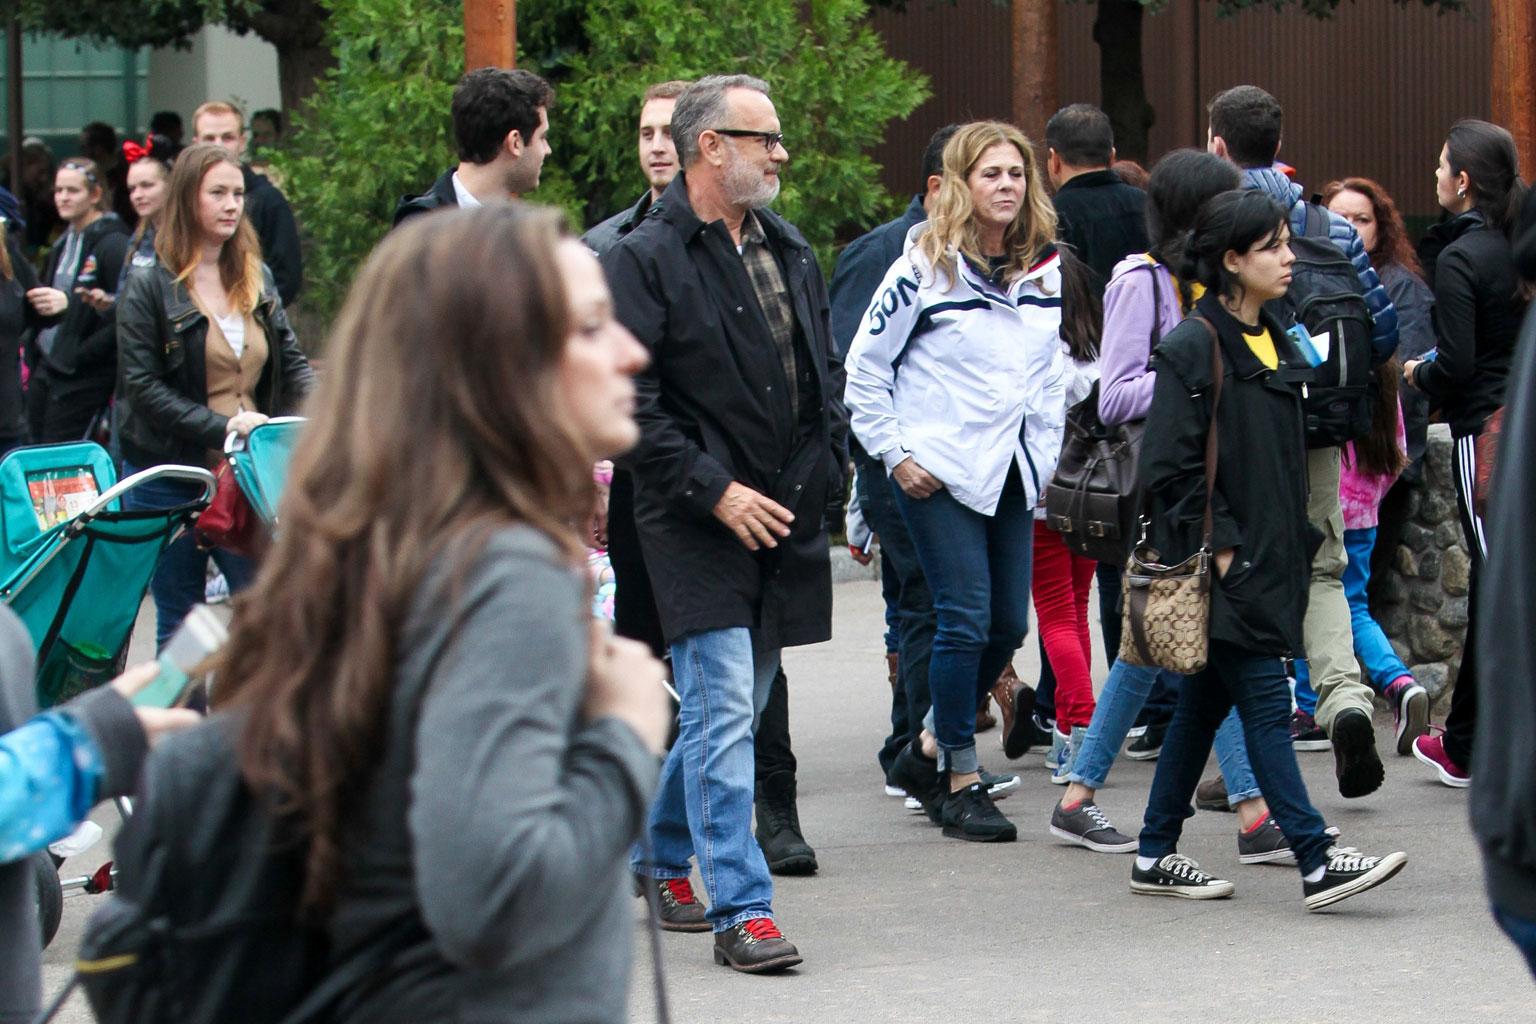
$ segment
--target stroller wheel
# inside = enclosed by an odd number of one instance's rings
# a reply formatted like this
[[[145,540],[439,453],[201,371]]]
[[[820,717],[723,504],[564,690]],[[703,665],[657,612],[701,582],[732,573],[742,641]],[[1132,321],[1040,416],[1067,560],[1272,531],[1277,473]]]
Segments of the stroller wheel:
[[[61,922],[63,909],[63,894],[57,867],[53,857],[45,849],[29,858],[33,871],[42,944],[45,949],[57,934]]]

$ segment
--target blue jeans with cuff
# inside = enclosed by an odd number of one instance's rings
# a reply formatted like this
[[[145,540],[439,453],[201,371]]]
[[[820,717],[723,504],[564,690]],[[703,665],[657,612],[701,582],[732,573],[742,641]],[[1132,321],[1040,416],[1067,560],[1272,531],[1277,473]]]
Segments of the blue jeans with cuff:
[[[630,860],[635,872],[659,879],[689,877],[689,860],[696,855],[708,904],[707,916],[715,932],[726,931],[752,918],[772,916],[773,887],[767,864],[752,831],[755,775],[754,733],[780,665],[780,650],[762,648],[749,628],[739,627],[691,633],[671,644],[674,679],[680,696],[678,737],[664,762],[647,824],[654,862],[648,866],[638,848]]]
[[[941,769],[962,775],[978,770],[974,731],[977,708],[1027,634],[1034,532],[1033,512],[1014,468],[993,516],[987,516],[963,505],[944,489],[925,499],[912,499],[893,483],[892,490],[910,533],[933,600],[937,622],[928,674],[932,703],[931,713]]]

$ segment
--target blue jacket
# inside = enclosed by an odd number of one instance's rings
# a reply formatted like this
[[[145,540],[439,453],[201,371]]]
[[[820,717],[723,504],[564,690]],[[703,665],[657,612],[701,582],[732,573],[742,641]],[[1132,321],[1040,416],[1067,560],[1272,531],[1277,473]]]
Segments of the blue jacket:
[[[875,228],[851,242],[839,256],[830,287],[831,324],[833,341],[839,356],[846,358],[852,340],[859,330],[870,303],[887,272],[904,251],[907,237],[912,227],[927,220],[920,196],[914,196],[905,212],[899,217]]]
[[[1374,321],[1373,346],[1377,363],[1385,362],[1395,353],[1398,343],[1398,317],[1391,300],[1370,262],[1368,254],[1353,227],[1341,216],[1325,210],[1329,221],[1329,239],[1354,265],[1365,292],[1365,298]],[[1304,189],[1282,173],[1271,168],[1253,168],[1243,171],[1243,187],[1261,189],[1290,211],[1290,228],[1293,235],[1301,235],[1305,229],[1305,203],[1302,197]]]

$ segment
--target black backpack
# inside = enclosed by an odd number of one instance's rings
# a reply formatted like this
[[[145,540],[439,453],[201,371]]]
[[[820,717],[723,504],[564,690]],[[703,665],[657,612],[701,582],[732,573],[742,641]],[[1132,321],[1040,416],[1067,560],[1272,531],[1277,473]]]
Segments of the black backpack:
[[[304,875],[304,846],[284,840],[283,829],[248,788],[237,768],[235,719],[220,715],[188,732],[167,738],[147,761],[141,799],[115,842],[119,887],[88,919],[76,972],[99,1024],[210,1024],[243,1021],[294,1024],[315,1019],[337,1000],[383,972],[396,953],[426,936],[418,924],[403,928],[330,971],[324,932],[300,921],[297,912]]]
[[[1313,377],[1304,390],[1303,407],[1306,424],[1306,443],[1309,448],[1336,447],[1364,436],[1370,429],[1374,391],[1373,320],[1355,266],[1329,238],[1329,215],[1315,203],[1305,203],[1304,233],[1291,238],[1290,246],[1296,257],[1288,294],[1265,305],[1286,328],[1299,323],[1313,336],[1329,336],[1327,359],[1313,370]]]

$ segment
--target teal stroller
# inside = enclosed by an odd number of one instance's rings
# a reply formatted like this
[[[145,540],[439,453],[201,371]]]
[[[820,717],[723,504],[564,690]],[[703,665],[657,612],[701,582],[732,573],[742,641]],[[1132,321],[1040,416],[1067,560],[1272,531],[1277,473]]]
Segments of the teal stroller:
[[[214,476],[203,468],[167,465],[151,468],[119,482],[107,451],[93,442],[16,448],[0,462],[0,596],[25,623],[37,650],[37,695],[39,707],[50,707],[111,679],[119,670],[140,607],[162,550],[206,508],[214,493]],[[169,509],[124,511],[121,497],[144,483],[171,478],[202,483],[203,497]]]
[[[276,529],[278,517],[278,508],[291,459],[306,420],[302,417],[277,417],[253,428],[245,438],[233,433],[229,434],[224,447],[225,455],[237,484],[252,508],[269,529]]]

